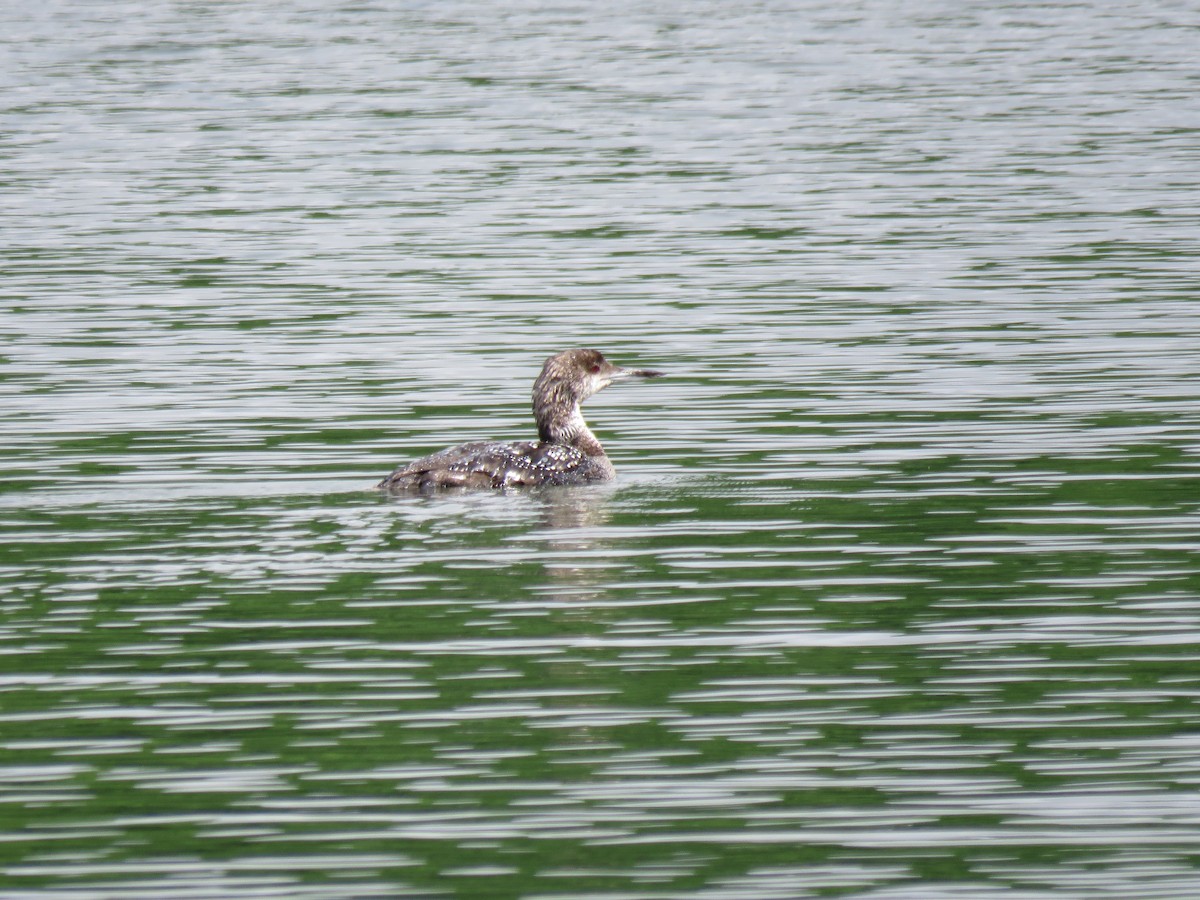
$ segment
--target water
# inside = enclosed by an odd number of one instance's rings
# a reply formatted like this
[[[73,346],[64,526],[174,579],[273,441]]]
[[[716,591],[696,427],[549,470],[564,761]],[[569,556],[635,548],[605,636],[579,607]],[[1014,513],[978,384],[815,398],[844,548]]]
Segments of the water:
[[[45,3],[0,11],[0,179],[4,194],[0,534],[0,885],[6,898],[446,897],[601,898],[1175,898],[1200,893],[1198,456],[1196,257],[1200,111],[1194,102],[1196,13],[1188,4],[771,4],[354,4],[258,2],[231,4]],[[463,439],[530,437],[528,388],[546,354],[570,346],[598,346],[619,363],[667,369],[671,378],[611,388],[585,408],[621,473],[617,485],[526,494],[382,498],[368,488],[395,464]]]

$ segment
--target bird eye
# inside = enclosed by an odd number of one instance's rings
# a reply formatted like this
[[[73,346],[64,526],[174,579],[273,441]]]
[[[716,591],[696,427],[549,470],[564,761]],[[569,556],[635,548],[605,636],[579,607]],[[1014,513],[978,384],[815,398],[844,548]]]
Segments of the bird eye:
[[[597,374],[601,371],[601,366],[598,364],[593,364],[590,369],[590,373]]]

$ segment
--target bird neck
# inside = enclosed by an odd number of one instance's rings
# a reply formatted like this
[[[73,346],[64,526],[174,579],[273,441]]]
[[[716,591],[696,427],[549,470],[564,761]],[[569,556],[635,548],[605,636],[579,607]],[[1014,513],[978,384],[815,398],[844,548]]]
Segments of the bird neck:
[[[539,438],[544,441],[572,446],[588,456],[597,457],[605,455],[602,445],[588,427],[583,417],[579,404],[575,402],[566,407],[554,404],[535,406],[535,416],[538,426]]]

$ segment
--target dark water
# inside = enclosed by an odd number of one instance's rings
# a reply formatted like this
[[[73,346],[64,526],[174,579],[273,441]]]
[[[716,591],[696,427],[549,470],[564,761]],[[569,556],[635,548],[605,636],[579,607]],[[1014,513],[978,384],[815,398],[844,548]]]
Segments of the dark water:
[[[1200,124],[1195,61],[1200,14],[1189,4],[721,4],[309,4],[260,1],[232,4],[38,3],[0,11],[0,187],[4,220],[0,379],[0,885],[6,898],[817,898],[1178,898],[1200,894],[1200,428],[1197,269]],[[368,489],[396,463],[460,439],[529,437],[528,386],[546,354],[568,346],[598,346],[619,362],[669,370],[670,379],[612,388],[586,408],[622,475],[614,486],[515,494],[386,499]]]

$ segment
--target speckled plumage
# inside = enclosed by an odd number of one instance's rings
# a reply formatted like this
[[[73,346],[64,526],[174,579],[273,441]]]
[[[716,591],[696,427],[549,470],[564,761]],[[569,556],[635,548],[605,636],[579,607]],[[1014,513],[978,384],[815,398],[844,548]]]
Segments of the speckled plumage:
[[[404,488],[470,487],[487,488],[519,487],[549,484],[586,484],[608,480],[613,477],[612,467],[606,457],[590,457],[571,446],[539,441],[523,442],[473,442],[452,447],[410,463],[391,474],[379,487],[391,489]]]
[[[581,415],[580,403],[620,377],[655,377],[662,373],[648,370],[625,370],[609,364],[597,350],[567,350],[548,359],[533,387],[533,408],[541,440],[521,442],[473,442],[455,446],[400,467],[376,486],[381,489],[397,491],[416,489],[426,491],[442,488],[501,488],[546,485],[581,485],[613,480],[616,470]]]

